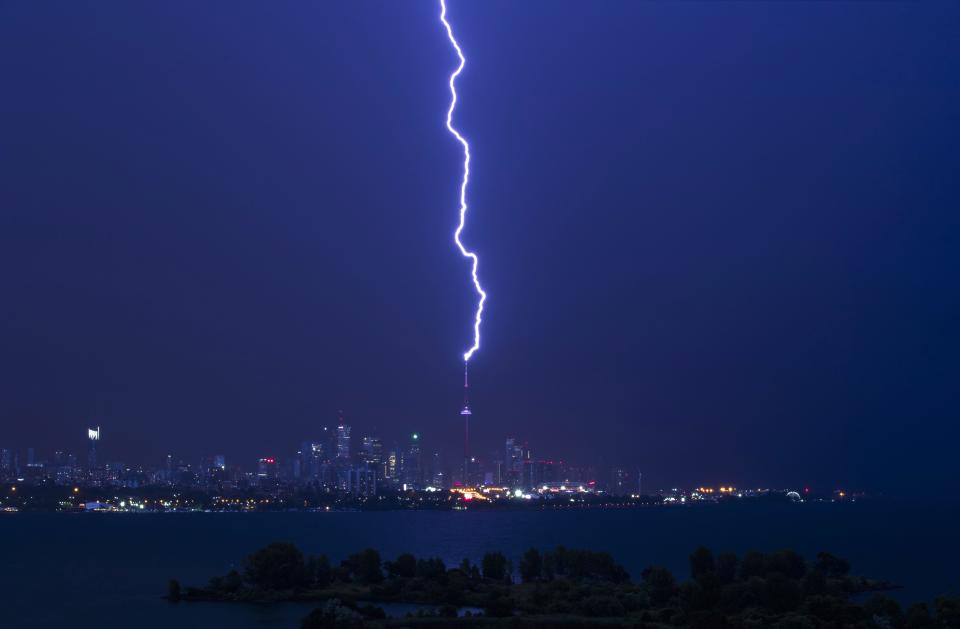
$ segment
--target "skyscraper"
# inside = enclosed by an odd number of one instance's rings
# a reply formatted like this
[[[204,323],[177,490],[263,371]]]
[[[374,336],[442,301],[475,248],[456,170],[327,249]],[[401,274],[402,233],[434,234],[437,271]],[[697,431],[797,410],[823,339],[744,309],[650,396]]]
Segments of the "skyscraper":
[[[371,468],[378,469],[383,461],[383,446],[382,442],[378,437],[364,436],[361,441],[361,448],[360,457],[363,462],[369,464]]]
[[[12,452],[8,449],[0,449],[0,479],[5,480],[14,477]]]
[[[97,428],[93,429],[88,428],[88,453],[87,462],[89,471],[94,471],[97,467],[97,445],[100,439],[100,428],[98,425]]]
[[[395,484],[399,481],[400,462],[396,447],[389,452],[384,467],[384,478]]]
[[[434,451],[430,457],[429,482],[433,487],[442,489],[447,487],[447,480],[441,462],[441,457],[440,452]]]
[[[507,437],[505,447],[504,472],[500,481],[511,486],[517,486],[521,484],[524,466],[524,460],[529,457],[529,449],[526,444],[521,445],[514,437]]]
[[[258,459],[257,477],[259,486],[264,486],[264,484],[271,481],[275,481],[278,477],[278,468],[275,457],[263,457],[263,458]]]
[[[349,460],[351,455],[350,436],[351,427],[344,424],[342,412],[341,410],[336,436],[336,458],[339,460]]]
[[[413,433],[407,451],[404,453],[402,465],[403,469],[403,482],[414,487],[419,486],[422,482],[422,467],[420,437],[419,433]]]

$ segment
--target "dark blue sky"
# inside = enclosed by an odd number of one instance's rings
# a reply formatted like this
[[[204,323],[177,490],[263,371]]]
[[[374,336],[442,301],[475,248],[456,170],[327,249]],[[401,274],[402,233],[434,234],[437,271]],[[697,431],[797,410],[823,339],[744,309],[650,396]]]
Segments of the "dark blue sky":
[[[955,3],[450,2],[450,15],[468,58],[456,122],[473,144],[472,213],[464,240],[481,254],[481,276],[490,294],[482,349],[472,363],[477,445],[485,453],[511,434],[529,440],[537,456],[638,465],[652,486],[691,482],[778,483],[898,489],[918,483],[941,487],[956,477],[960,231],[960,6]],[[290,452],[342,409],[360,433],[376,427],[390,441],[413,429],[454,454],[460,437],[460,354],[469,342],[473,302],[466,266],[452,246],[460,154],[443,127],[448,74],[456,64],[431,2],[22,2],[0,3],[0,444],[81,450],[85,424],[101,424],[107,457],[153,461],[170,450],[185,456],[223,452],[235,460]]]

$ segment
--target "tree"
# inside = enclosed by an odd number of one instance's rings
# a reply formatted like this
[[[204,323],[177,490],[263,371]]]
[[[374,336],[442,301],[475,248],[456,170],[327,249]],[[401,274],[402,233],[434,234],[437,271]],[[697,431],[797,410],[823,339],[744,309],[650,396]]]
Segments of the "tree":
[[[719,553],[717,560],[717,574],[723,584],[733,583],[736,579],[739,562],[736,554],[729,552]]]
[[[386,562],[385,566],[390,577],[411,578],[416,575],[417,567],[417,560],[411,553],[405,553],[400,555],[392,562]]]
[[[224,591],[230,593],[234,593],[238,591],[242,588],[242,577],[237,570],[233,569],[224,576],[222,586]]]
[[[800,579],[807,573],[807,568],[805,560],[797,553],[791,550],[781,550],[767,555],[765,573],[768,575],[772,573],[780,573],[792,579]]]
[[[177,580],[173,579],[168,582],[168,589],[167,600],[170,602],[179,602],[181,599],[181,588],[180,584]]]
[[[689,558],[691,577],[696,580],[699,580],[708,574],[714,574],[716,571],[716,564],[712,552],[705,547],[701,546],[692,553]]]
[[[800,604],[803,598],[803,592],[799,583],[779,572],[774,572],[767,577],[764,598],[766,606],[775,611],[782,612],[793,610]]]
[[[371,547],[351,556],[343,562],[343,566],[348,569],[352,578],[356,581],[363,584],[374,584],[383,581],[383,575],[381,567],[381,558],[379,552]]]
[[[434,581],[444,581],[446,577],[446,568],[441,558],[432,558],[430,559],[418,559],[416,563],[415,576]]]
[[[864,612],[873,619],[875,624],[881,624],[876,621],[879,619],[885,620],[888,626],[902,627],[905,620],[903,612],[899,604],[894,600],[888,596],[876,594],[863,604]]]
[[[651,603],[655,606],[661,606],[666,604],[678,593],[678,588],[675,580],[671,572],[664,567],[653,566],[645,569],[641,574],[642,584],[650,599]]]
[[[766,558],[762,553],[755,551],[749,551],[744,556],[740,563],[740,578],[745,581],[749,580],[752,577],[763,577],[766,573]]]
[[[331,583],[333,575],[333,570],[329,558],[325,555],[321,555],[316,557],[312,557],[306,562],[308,577],[312,584],[321,588],[327,587]]]
[[[519,566],[520,575],[523,582],[532,582],[537,580],[541,577],[543,561],[540,552],[535,548],[531,548],[525,552],[520,561]]]
[[[567,549],[561,545],[543,554],[542,574],[548,580],[558,577],[564,577],[574,580],[588,579],[621,583],[629,580],[629,575],[623,567],[615,562],[608,553],[591,551]]]
[[[471,564],[467,558],[464,558],[461,563],[459,569],[469,580],[479,580],[481,575],[479,568],[475,564]]]
[[[937,619],[942,627],[960,627],[960,597],[954,596],[941,596],[936,599],[935,603]]]
[[[928,606],[924,603],[917,603],[910,606],[907,611],[906,616],[906,621],[905,626],[909,629],[932,629],[936,626],[930,613]]]
[[[244,571],[246,580],[255,587],[266,590],[288,590],[308,585],[307,571],[302,553],[295,545],[287,543],[274,543],[255,552],[246,559]]]
[[[481,562],[483,578],[496,581],[504,581],[507,575],[507,559],[501,552],[493,552],[484,554]]]
[[[814,569],[825,577],[832,578],[841,578],[848,575],[850,568],[850,563],[827,552],[819,552],[814,565]]]

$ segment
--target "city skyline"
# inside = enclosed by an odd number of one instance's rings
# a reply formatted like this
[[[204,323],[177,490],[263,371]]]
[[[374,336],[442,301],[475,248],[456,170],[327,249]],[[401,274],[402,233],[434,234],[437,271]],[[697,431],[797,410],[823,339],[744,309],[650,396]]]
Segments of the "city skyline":
[[[578,461],[575,465],[569,457],[546,456],[533,457],[529,440],[506,436],[499,451],[473,453],[465,460],[455,452],[442,453],[445,461],[441,469],[435,464],[443,451],[437,442],[430,443],[419,430],[408,431],[401,439],[383,439],[376,430],[363,432],[354,438],[354,426],[345,420],[343,411],[339,411],[337,423],[318,427],[315,437],[300,442],[297,450],[264,451],[252,459],[229,457],[225,454],[171,452],[160,459],[168,466],[173,462],[189,465],[199,461],[219,467],[248,468],[266,463],[284,467],[288,474],[298,477],[307,470],[307,464],[298,465],[310,457],[329,463],[343,462],[372,464],[385,473],[380,478],[405,480],[420,485],[448,486],[452,483],[463,484],[499,484],[512,473],[519,475],[524,462],[533,462],[596,468],[597,464]],[[149,468],[158,463],[140,460],[134,455],[113,449],[104,452],[102,444],[102,426],[86,429],[86,453],[83,459],[62,444],[38,449],[35,445],[22,446],[0,442],[0,470],[8,475],[12,468],[36,465],[59,466],[68,464],[87,475],[93,470],[115,465]],[[411,457],[415,448],[417,462],[415,467],[432,467],[433,473],[409,475],[409,471],[395,474],[386,471],[391,458]],[[436,477],[436,472],[441,472],[445,480],[436,482],[429,480]],[[637,467],[632,465],[615,464],[611,467]]]
[[[253,458],[233,458],[220,452],[188,455],[181,452],[167,454],[158,461],[144,461],[115,450],[104,453],[101,445],[102,427],[87,428],[86,455],[82,458],[68,448],[58,447],[48,450],[0,443],[0,482],[126,488],[179,485],[178,477],[194,479],[182,483],[206,490],[214,469],[220,484],[226,479],[218,473],[226,472],[231,482],[220,490],[263,488],[262,479],[350,493],[358,483],[370,489],[361,496],[401,490],[445,490],[457,487],[503,487],[535,490],[540,487],[568,485],[618,495],[632,494],[653,496],[692,487],[717,487],[720,494],[736,487],[771,487],[770,483],[749,479],[736,479],[727,473],[699,483],[661,482],[655,487],[648,472],[645,492],[643,465],[636,461],[587,461],[535,453],[528,440],[505,436],[500,449],[463,459],[455,453],[444,452],[415,431],[406,433],[406,439],[386,441],[375,433],[364,433],[355,440],[353,426],[345,422],[343,411],[338,412],[338,423],[321,427],[316,438],[300,442],[295,451],[264,452]],[[809,493],[812,484],[799,477],[783,486]],[[816,486],[817,496],[829,491],[842,492],[840,483]],[[661,481],[654,472],[653,481]]]

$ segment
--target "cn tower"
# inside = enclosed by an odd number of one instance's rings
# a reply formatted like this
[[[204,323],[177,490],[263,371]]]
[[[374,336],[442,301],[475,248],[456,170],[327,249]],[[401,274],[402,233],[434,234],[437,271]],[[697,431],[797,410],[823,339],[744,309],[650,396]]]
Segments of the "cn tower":
[[[464,420],[464,452],[463,479],[464,485],[469,484],[469,463],[470,459],[469,450],[469,420],[472,413],[469,404],[468,364],[465,360],[464,367],[464,406],[460,413]]]

